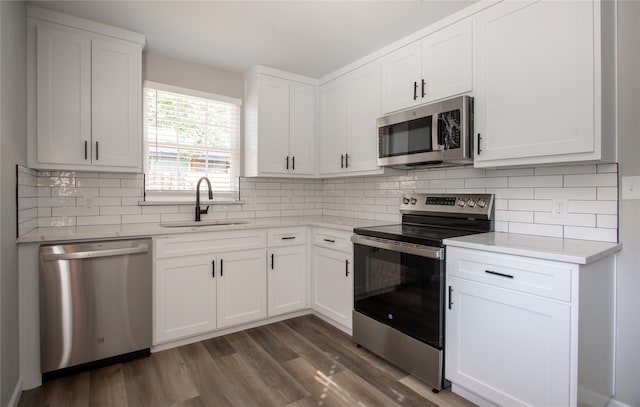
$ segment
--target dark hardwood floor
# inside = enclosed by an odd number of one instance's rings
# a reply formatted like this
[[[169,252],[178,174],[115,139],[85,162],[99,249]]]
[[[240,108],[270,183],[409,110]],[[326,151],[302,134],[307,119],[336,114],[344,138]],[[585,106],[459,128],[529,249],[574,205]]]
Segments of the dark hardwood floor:
[[[434,395],[430,388],[364,349],[358,349],[347,335],[314,316],[308,315],[152,354],[148,357],[46,382],[43,387],[23,392],[19,403],[19,407],[96,406],[170,406],[174,407],[229,406],[385,406],[466,407],[474,405],[447,390]]]

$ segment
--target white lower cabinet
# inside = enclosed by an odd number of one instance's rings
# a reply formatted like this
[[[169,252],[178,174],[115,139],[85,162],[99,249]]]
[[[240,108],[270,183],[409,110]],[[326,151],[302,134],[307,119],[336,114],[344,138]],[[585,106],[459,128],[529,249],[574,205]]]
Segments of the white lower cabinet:
[[[216,329],[216,285],[217,281],[213,276],[213,269],[216,262],[215,256],[209,255],[160,259],[156,260],[155,269],[155,341],[160,342],[194,335]]]
[[[154,299],[155,321],[155,344],[205,333],[217,329],[260,319],[266,317],[266,272],[265,268],[266,246],[266,233],[262,231],[243,232],[222,232],[159,238],[155,242]]]
[[[314,230],[314,243],[312,249],[312,309],[350,330],[352,329],[353,294],[353,274],[352,247],[350,241],[351,233],[325,230]]]
[[[475,401],[483,405],[521,406],[605,406],[612,394],[613,360],[613,284],[614,256],[609,256],[588,265],[582,265],[452,247],[447,247],[447,287],[445,377],[452,382],[454,391],[460,389],[480,398]]]
[[[446,365],[448,379],[470,390],[480,393],[500,405],[519,406],[564,406],[569,404],[570,328],[570,304],[540,298],[462,279],[450,277],[447,284],[452,290],[451,302],[453,306],[447,315],[447,339]]]
[[[306,228],[287,228],[268,231],[267,272],[267,290],[268,316],[275,316],[307,308],[307,263]]]
[[[220,328],[261,319],[267,317],[266,302],[266,276],[264,263],[265,249],[255,249],[230,252],[218,255],[219,273],[217,280],[217,327]]]

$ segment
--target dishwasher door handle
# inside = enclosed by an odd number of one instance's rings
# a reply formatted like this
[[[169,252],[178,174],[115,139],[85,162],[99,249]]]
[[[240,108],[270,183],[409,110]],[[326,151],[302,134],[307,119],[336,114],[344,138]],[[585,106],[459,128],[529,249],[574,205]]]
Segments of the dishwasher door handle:
[[[80,259],[94,258],[116,256],[141,253],[146,253],[149,249],[148,244],[144,243],[135,247],[127,248],[109,249],[78,252],[62,253],[57,254],[53,253],[43,255],[42,258],[45,261],[67,260]]]

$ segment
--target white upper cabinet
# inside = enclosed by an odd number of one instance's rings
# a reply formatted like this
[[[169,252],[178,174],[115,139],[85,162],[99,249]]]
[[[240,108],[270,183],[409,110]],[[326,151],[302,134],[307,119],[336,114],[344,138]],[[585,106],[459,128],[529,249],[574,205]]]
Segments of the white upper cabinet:
[[[474,39],[475,55],[475,167],[488,167],[586,161],[613,160],[614,148],[609,149],[614,133],[602,129],[603,122],[607,127],[614,104],[607,102],[608,94],[602,92],[612,71],[605,65],[601,65],[601,52],[608,52],[608,27],[605,19],[601,22],[601,12],[607,13],[606,2],[580,1],[505,1],[476,14]]]
[[[315,129],[316,91],[313,85],[272,75],[274,70],[269,70],[269,74],[261,73],[262,67],[258,67],[246,75],[245,134],[244,163],[244,176],[315,176]]]
[[[28,103],[29,109],[28,132],[28,153],[29,167],[38,169],[97,170],[128,172],[140,172],[142,168],[141,85],[141,58],[144,39],[142,35],[29,6],[28,59]]]
[[[467,19],[435,32],[417,42],[408,45],[384,57],[381,62],[382,66],[381,88],[382,113],[387,113],[472,91],[472,21]]]
[[[391,171],[377,166],[377,150],[378,146],[376,120],[380,115],[380,66],[378,62],[372,62],[345,75],[320,86],[320,175],[327,176],[371,175],[385,173]]]

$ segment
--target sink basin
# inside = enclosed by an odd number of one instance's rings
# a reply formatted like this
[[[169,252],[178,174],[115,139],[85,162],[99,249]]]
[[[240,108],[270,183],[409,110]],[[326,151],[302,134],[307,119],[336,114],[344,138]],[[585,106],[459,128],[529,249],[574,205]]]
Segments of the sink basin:
[[[235,225],[244,224],[248,223],[247,221],[237,220],[213,220],[195,221],[192,220],[188,221],[181,221],[162,223],[159,225],[162,227],[195,227],[212,226]]]

